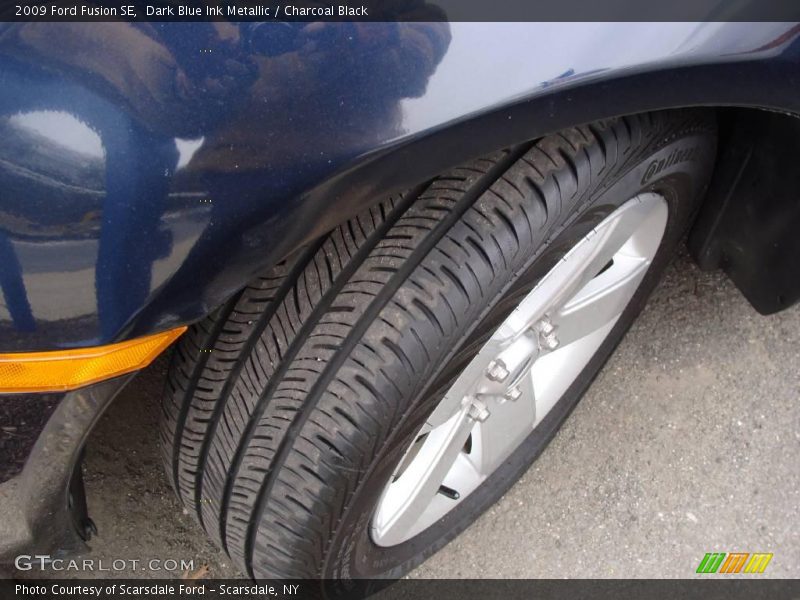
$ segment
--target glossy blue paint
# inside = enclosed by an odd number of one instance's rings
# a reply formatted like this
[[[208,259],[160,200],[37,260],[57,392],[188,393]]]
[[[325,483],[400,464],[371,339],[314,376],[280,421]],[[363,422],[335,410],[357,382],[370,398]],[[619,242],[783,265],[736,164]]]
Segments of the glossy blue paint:
[[[620,114],[687,105],[753,106],[800,113],[800,47],[795,24],[606,24],[438,23],[378,24],[217,24],[30,23],[0,30],[0,353],[102,344],[196,320],[215,308],[265,268],[375,200],[479,154],[573,124]]]

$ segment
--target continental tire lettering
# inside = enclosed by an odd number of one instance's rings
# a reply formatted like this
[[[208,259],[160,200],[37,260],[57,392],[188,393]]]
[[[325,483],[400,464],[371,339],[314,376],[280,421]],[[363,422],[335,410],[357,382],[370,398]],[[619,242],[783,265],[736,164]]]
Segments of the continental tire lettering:
[[[694,160],[698,152],[698,147],[689,147],[691,148],[677,149],[673,150],[666,158],[657,159],[650,162],[640,182],[643,186],[650,181],[665,169],[679,163],[686,162]]]

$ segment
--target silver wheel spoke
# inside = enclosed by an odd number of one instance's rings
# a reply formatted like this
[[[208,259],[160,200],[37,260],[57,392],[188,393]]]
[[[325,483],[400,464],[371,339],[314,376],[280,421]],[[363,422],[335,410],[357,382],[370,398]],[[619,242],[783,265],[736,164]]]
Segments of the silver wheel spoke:
[[[450,419],[461,410],[464,398],[472,393],[479,378],[484,374],[492,359],[496,357],[501,350],[501,346],[491,339],[480,351],[446,393],[443,399],[427,420],[423,432],[442,425]]]
[[[648,269],[662,238],[668,210],[663,202],[653,204],[652,195],[645,195],[616,211],[621,215],[604,230],[598,226],[599,236],[604,238],[604,250],[597,252],[581,279],[583,284],[574,295],[559,307],[553,321],[558,329],[558,339],[563,347],[593,332],[619,317],[638,288]]]
[[[520,395],[516,400],[507,400],[492,408],[491,417],[484,422],[477,424],[473,434],[471,449],[468,458],[476,470],[483,478],[488,477],[533,430],[536,419],[536,404],[532,382],[528,371],[525,378],[518,384]]]
[[[591,281],[572,299],[551,318],[557,329],[557,336],[562,347],[588,335],[620,315],[639,286],[649,266],[649,261],[639,258],[616,258],[614,265]]]
[[[661,243],[667,220],[667,203],[662,197],[648,192],[629,200],[585,236],[551,269],[511,313],[453,383],[425,423],[379,500],[372,522],[372,537],[377,545],[390,546],[404,542],[438,521],[507,461],[565,393],[607,337],[639,287]]]
[[[384,541],[398,543],[425,510],[439,491],[445,477],[462,451],[475,424],[475,420],[470,415],[472,405],[467,405],[443,425],[431,430],[416,458],[394,483],[399,489],[393,504],[385,505],[373,521],[373,528]]]
[[[572,248],[542,280],[531,293],[509,317],[507,327],[516,332],[523,332],[541,318],[547,312],[563,306],[586,286],[614,257],[630,240],[637,228],[646,223],[652,209],[649,203],[643,202],[637,198],[631,201],[618,210],[585,237],[581,243]]]

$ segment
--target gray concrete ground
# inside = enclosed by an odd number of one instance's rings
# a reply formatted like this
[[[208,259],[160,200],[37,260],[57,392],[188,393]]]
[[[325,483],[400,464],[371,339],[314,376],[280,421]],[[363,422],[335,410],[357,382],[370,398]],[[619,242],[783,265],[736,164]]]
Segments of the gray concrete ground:
[[[800,306],[770,318],[757,315],[722,274],[702,274],[683,256],[671,268],[644,313],[554,441],[518,484],[473,526],[413,574],[422,577],[690,577],[706,551],[775,553],[764,576],[800,578]],[[163,474],[157,446],[158,404],[166,366],[163,359],[137,378],[106,415],[89,444],[86,475],[90,509],[101,533],[92,542],[95,559],[194,559],[196,568],[207,564],[209,577],[237,576],[228,559],[205,540],[203,532],[179,506]],[[115,576],[158,577],[164,573],[127,570]]]

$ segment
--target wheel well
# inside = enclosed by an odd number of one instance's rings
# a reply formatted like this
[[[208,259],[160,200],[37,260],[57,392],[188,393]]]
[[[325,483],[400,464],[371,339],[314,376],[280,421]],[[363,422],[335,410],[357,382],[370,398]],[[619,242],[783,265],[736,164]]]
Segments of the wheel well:
[[[262,270],[314,243],[347,219],[373,206],[390,194],[409,189],[454,166],[484,154],[586,122],[644,112],[704,106],[717,112],[720,133],[715,170],[705,199],[689,235],[689,247],[693,257],[703,270],[723,269],[757,310],[765,315],[786,308],[800,299],[800,278],[791,257],[800,254],[800,238],[792,234],[800,223],[800,205],[792,195],[800,182],[800,170],[793,171],[791,161],[800,151],[800,113],[781,112],[756,98],[737,98],[736,102],[749,103],[763,108],[722,106],[720,98],[709,98],[706,103],[682,94],[651,107],[632,100],[626,103],[632,89],[662,84],[656,72],[649,81],[635,78],[618,82],[617,115],[593,109],[598,90],[591,86],[546,98],[527,99],[461,120],[426,134],[361,156],[349,167],[309,189],[297,201],[300,226],[287,229],[277,238],[271,234],[272,221],[256,226],[251,232],[253,240],[268,239],[276,244],[251,264],[251,280]],[[197,320],[228,300],[248,283],[246,279],[224,285],[224,297],[215,289]],[[688,72],[680,90],[691,90],[706,71]]]

